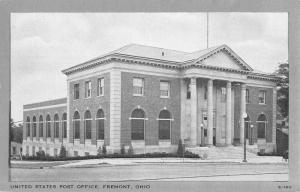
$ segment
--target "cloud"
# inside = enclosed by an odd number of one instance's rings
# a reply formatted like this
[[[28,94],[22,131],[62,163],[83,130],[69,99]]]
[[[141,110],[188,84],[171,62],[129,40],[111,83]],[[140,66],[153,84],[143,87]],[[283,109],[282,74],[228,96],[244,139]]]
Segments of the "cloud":
[[[28,103],[57,98],[66,96],[66,77],[60,71],[113,50],[130,43],[137,43],[190,52],[206,48],[206,13],[13,13],[11,19],[11,40],[12,115],[15,120],[22,120],[22,106]],[[287,14],[277,13],[210,13],[210,46],[225,44],[229,45],[239,55],[254,68],[269,72],[275,69],[278,62],[287,61]]]

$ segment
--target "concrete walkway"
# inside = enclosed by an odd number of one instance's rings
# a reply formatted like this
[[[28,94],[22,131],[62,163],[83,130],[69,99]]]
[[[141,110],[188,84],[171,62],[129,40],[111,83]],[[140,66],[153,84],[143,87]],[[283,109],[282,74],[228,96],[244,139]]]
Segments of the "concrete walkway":
[[[115,159],[99,159],[81,160],[77,162],[72,162],[61,165],[53,166],[53,168],[60,168],[77,167],[96,166],[105,164],[108,165],[133,165],[142,164],[171,163],[239,163],[243,164],[242,159],[219,159],[203,160],[199,159],[179,158],[126,158],[128,159],[122,158],[117,158],[119,159],[113,158]],[[247,163],[250,164],[286,164],[288,163],[284,161],[283,162],[282,157],[274,156],[266,156],[262,157],[252,158],[247,159]]]

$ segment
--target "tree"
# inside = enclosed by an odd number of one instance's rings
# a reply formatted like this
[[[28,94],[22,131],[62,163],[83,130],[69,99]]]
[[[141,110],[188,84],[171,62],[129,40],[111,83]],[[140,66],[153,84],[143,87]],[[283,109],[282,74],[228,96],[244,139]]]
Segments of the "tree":
[[[59,157],[61,158],[65,158],[67,156],[67,152],[64,146],[62,144],[61,147]]]
[[[125,147],[123,143],[121,146],[121,151],[120,151],[123,156],[126,152],[125,151]]]
[[[15,124],[13,120],[14,119],[10,119],[10,141],[13,141],[18,143],[22,143],[23,139],[23,128],[22,124],[16,125]]]
[[[277,87],[278,85],[277,96],[277,103],[278,109],[281,114],[284,118],[287,117],[288,117],[289,107],[289,65],[286,61],[286,63],[280,63],[278,69],[274,73],[280,77],[281,77],[281,81],[278,82]]]

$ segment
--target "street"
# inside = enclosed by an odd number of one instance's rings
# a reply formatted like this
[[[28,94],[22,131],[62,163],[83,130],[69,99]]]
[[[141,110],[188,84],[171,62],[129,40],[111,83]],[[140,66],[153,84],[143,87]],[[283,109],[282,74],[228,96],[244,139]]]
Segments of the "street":
[[[144,164],[124,165],[106,165],[106,164],[72,168],[55,168],[39,169],[17,168],[11,168],[11,181],[288,181],[288,164],[279,163],[275,164],[266,163],[262,164],[240,163],[151,163],[147,164],[143,163]]]

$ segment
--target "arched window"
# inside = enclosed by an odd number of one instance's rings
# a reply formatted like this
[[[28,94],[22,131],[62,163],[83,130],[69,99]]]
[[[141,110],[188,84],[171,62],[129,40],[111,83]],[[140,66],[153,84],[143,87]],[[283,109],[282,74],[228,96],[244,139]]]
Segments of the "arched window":
[[[102,109],[99,109],[97,112],[96,118],[97,134],[97,139],[102,140],[104,140],[104,113]]]
[[[250,125],[250,118],[248,114],[247,115],[247,116],[244,121],[244,125],[245,129],[246,139],[250,138],[249,137]]]
[[[131,140],[144,140],[144,136],[145,122],[145,114],[143,110],[141,109],[136,109],[132,112],[131,117]]]
[[[50,115],[47,115],[46,118],[46,134],[47,138],[51,137],[51,120]]]
[[[84,115],[84,119],[85,133],[85,139],[91,139],[91,124],[92,120],[90,111],[86,111]]]
[[[43,117],[44,116],[40,115],[39,120],[39,137],[43,137]]]
[[[266,138],[266,128],[267,120],[265,115],[263,114],[259,115],[259,116],[257,120],[257,126],[258,124],[257,131],[257,138]]]
[[[80,116],[77,110],[74,114],[73,119],[73,129],[74,139],[80,139]]]
[[[58,114],[55,114],[54,119],[54,137],[57,138],[59,137],[59,118]]]
[[[63,133],[63,138],[67,138],[67,115],[68,114],[64,113],[62,119]]]
[[[27,117],[26,122],[27,136],[28,137],[30,137],[30,117]]]
[[[167,110],[162,110],[159,115],[159,120],[158,118],[159,124],[159,140],[170,140],[171,130],[171,115],[169,111]]]
[[[34,115],[33,120],[33,137],[36,137],[36,126],[37,128],[36,122],[36,118]]]

